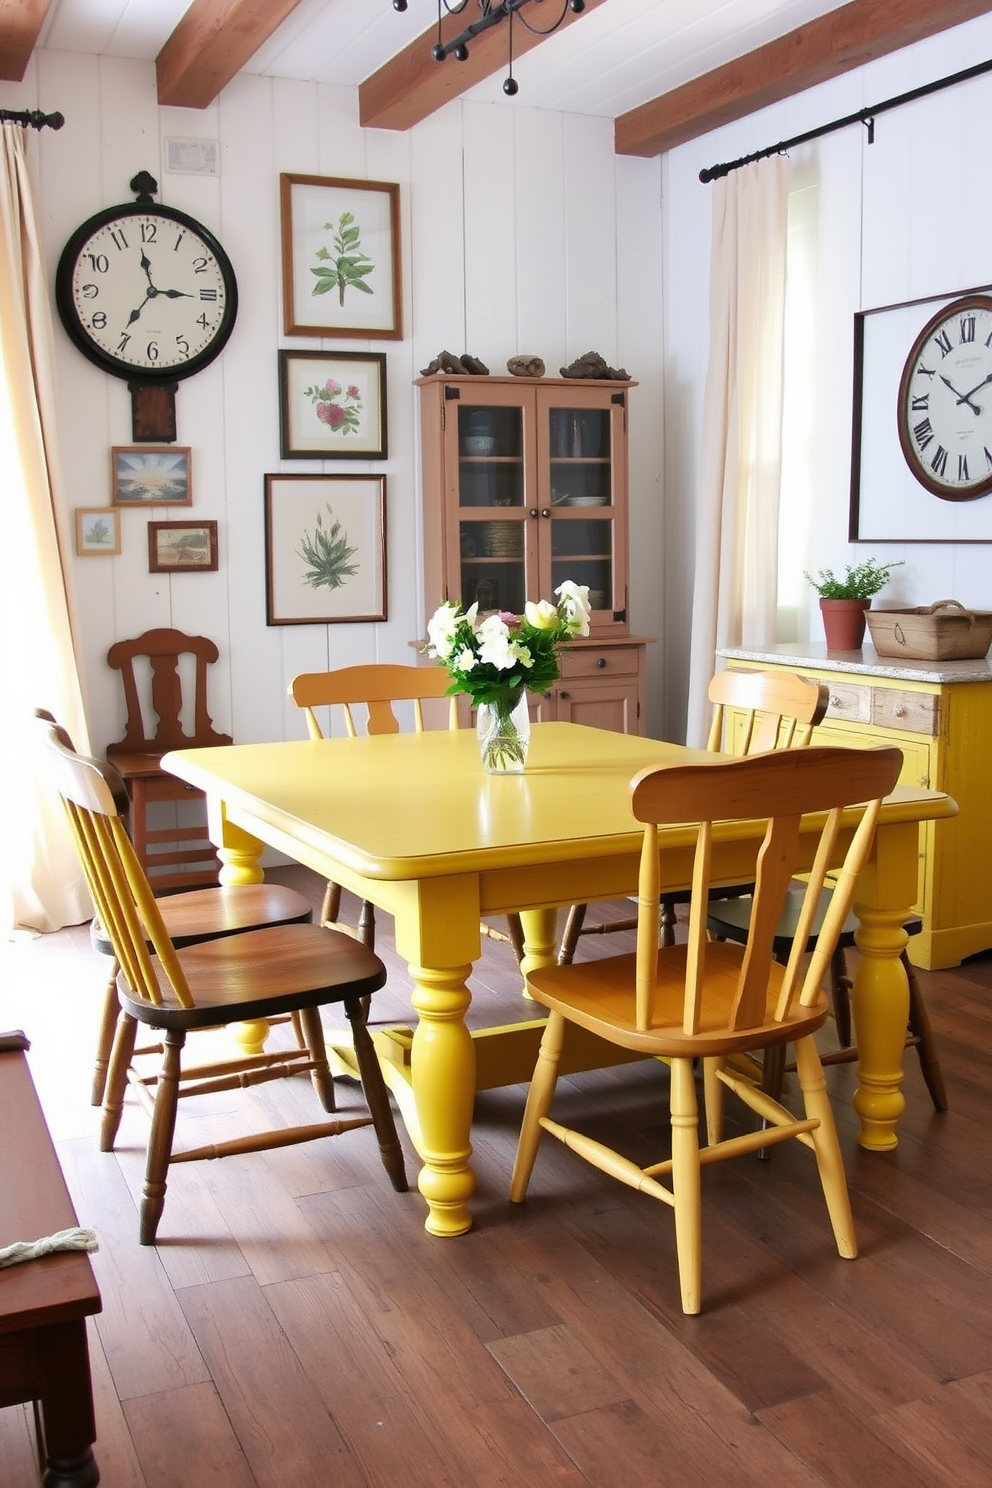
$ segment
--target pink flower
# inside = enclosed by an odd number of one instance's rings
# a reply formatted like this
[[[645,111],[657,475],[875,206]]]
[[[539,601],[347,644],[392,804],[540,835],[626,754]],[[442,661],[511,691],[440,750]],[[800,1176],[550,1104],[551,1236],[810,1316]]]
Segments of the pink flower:
[[[317,402],[316,411],[318,418],[332,429],[339,429],[345,419],[345,412],[339,405],[325,402]]]
[[[357,385],[350,385],[347,390],[347,393],[350,398],[357,401],[360,399],[360,391]]]
[[[520,622],[519,617],[512,612],[499,612],[499,619],[510,629],[514,629],[519,628]]]
[[[323,391],[332,398],[338,395],[341,391],[341,385],[332,379],[330,379],[325,383]]]

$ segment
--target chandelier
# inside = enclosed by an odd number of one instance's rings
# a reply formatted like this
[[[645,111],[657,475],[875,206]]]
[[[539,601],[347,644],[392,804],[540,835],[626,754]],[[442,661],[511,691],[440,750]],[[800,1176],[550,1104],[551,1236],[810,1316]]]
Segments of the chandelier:
[[[442,14],[460,15],[468,8],[469,0],[451,3],[447,0],[438,0],[438,40],[430,53],[436,62],[443,62],[450,54],[460,61],[468,59],[468,42],[508,17],[508,72],[502,86],[506,95],[515,96],[520,88],[513,75],[513,26],[515,20],[534,36],[549,36],[561,26],[569,12],[579,14],[585,10],[585,0],[562,0],[561,12],[552,24],[543,28],[531,24],[523,14],[524,8],[530,3],[541,4],[542,0],[488,0],[476,0],[480,16],[478,20],[468,24],[462,32],[447,42],[442,41]],[[392,0],[393,8],[399,12],[406,12],[409,0]]]

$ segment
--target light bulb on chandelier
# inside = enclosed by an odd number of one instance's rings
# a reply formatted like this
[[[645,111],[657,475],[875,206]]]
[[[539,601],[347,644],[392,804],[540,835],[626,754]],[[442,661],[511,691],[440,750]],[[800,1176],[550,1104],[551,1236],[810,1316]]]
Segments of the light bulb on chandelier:
[[[430,51],[434,61],[443,62],[450,54],[463,63],[469,56],[468,43],[505,18],[509,20],[508,35],[508,73],[503,83],[503,91],[508,96],[515,96],[520,88],[513,75],[513,24],[515,19],[534,35],[543,37],[551,34],[561,26],[570,12],[577,15],[585,10],[586,0],[562,0],[561,12],[551,25],[543,28],[530,24],[522,13],[526,5],[533,3],[540,4],[543,0],[500,0],[499,4],[490,0],[476,0],[480,14],[479,20],[468,24],[460,34],[446,42],[442,38],[442,14],[461,15],[467,8],[470,0],[462,0],[452,5],[448,0],[438,0],[438,18],[437,41]],[[399,12],[406,12],[409,0],[392,0],[393,8]]]

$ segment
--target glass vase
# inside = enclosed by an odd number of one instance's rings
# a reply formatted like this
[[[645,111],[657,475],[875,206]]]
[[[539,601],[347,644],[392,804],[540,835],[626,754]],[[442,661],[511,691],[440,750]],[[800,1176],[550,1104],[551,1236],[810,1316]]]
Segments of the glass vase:
[[[530,738],[531,726],[526,691],[513,691],[489,704],[479,703],[477,710],[477,733],[482,761],[486,771],[493,774],[520,773],[524,771]]]

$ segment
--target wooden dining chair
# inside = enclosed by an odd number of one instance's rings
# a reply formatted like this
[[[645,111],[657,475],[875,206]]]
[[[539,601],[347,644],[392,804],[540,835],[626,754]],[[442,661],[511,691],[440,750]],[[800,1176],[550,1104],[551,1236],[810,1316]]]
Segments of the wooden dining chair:
[[[683,1311],[692,1315],[701,1308],[701,1169],[711,1163],[794,1138],[813,1149],[838,1252],[845,1258],[857,1253],[843,1164],[814,1035],[829,1014],[821,983],[872,844],[881,801],[896,783],[903,757],[897,748],[853,749],[813,747],[695,764],[658,766],[641,771],[630,784],[631,813],[645,826],[638,882],[637,953],[536,970],[528,976],[529,991],[549,1012],[525,1111],[511,1186],[514,1203],[525,1198],[542,1133],[547,1131],[606,1174],[673,1207]],[[670,1063],[671,1155],[646,1166],[550,1117],[565,1030],[573,1023],[622,1048]],[[768,820],[757,861],[753,911],[746,945],[708,940],[706,926],[712,840],[743,820]],[[664,885],[659,827],[679,826],[695,857],[687,944],[659,948],[660,908]],[[804,1114],[797,1117],[742,1074],[732,1061],[777,1042],[794,1043]],[[810,874],[797,940],[785,967],[773,955],[773,936],[793,876],[801,868]],[[829,868],[837,861],[841,832],[856,823],[806,974],[802,950]],[[723,1139],[723,1098],[728,1087],[770,1127]],[[812,865],[800,829],[801,818],[816,813],[823,819]],[[707,1141],[700,1147],[694,1063],[702,1061]]]
[[[707,690],[712,712],[706,748],[711,752],[744,756],[773,749],[809,745],[814,728],[824,719],[829,702],[829,687],[793,673],[725,670],[714,675]],[[637,925],[636,915],[585,926],[587,905],[571,906],[558,952],[559,965],[571,964],[581,935],[632,931]],[[661,944],[667,946],[674,945],[677,907],[688,902],[687,891],[667,896],[661,906]],[[749,884],[713,889],[713,898],[732,898],[749,891]]]
[[[232,736],[216,731],[207,708],[207,668],[218,659],[218,648],[212,640],[165,627],[113,644],[107,654],[107,663],[121,673],[126,711],[124,738],[107,746],[107,756],[123,779],[129,800],[130,832],[138,858],[157,889],[216,885],[220,867],[204,821],[170,827],[151,826],[151,809],[160,803],[203,802],[202,793],[161,769],[161,757],[171,749],[232,744]],[[192,702],[184,697],[184,673],[192,671]],[[184,715],[192,722],[187,730]]]
[[[182,947],[268,926],[312,922],[313,907],[303,895],[286,886],[265,882],[257,884],[200,888],[158,897],[157,903],[169,937],[175,946]],[[111,960],[98,1029],[90,1103],[97,1107],[103,1103],[107,1072],[118,1017],[117,976],[120,969],[110,936],[98,913],[90,923],[90,941],[95,951]],[[111,765],[104,775],[122,814],[128,813],[129,801],[123,782]],[[64,747],[74,750],[71,738],[46,709],[34,710],[42,729],[53,728]],[[298,1043],[303,1046],[302,1029],[294,1022]]]
[[[334,1135],[371,1124],[375,1129],[384,1166],[396,1191],[407,1190],[404,1163],[384,1081],[366,1024],[362,1003],[387,979],[383,962],[353,938],[306,923],[271,926],[178,947],[169,936],[160,906],[128,835],[108,766],[75,753],[52,726],[45,739],[54,786],[62,797],[89,888],[120,965],[117,981],[120,1012],[107,1080],[100,1150],[112,1151],[129,1085],[152,1115],[138,1233],[141,1244],[154,1244],[163,1209],[170,1164],[251,1152]],[[325,1112],[336,1108],[319,1008],[341,1002],[351,1024],[355,1053],[369,1114],[248,1134],[175,1153],[173,1149],[179,1098],[228,1090],[307,1071]],[[306,1047],[228,1058],[184,1068],[184,1047],[189,1033],[293,1016],[298,1016]],[[161,1034],[159,1073],[145,1076],[136,1064],[136,1040],[139,1023]]]
[[[424,731],[424,701],[448,697],[447,726],[453,729],[459,727],[458,697],[448,694],[451,679],[442,668],[375,663],[295,676],[289,686],[289,697],[304,710],[309,736],[315,740],[325,737],[315,710],[341,707],[348,736],[400,733],[402,725],[395,709],[401,704],[410,704],[415,732]],[[341,924],[340,917],[341,886],[328,882],[320,915],[321,923],[354,932],[370,948],[374,948],[375,921],[373,904],[363,900],[356,927]],[[523,954],[523,933],[518,915],[508,915],[506,934],[484,921],[479,928],[487,937],[510,943],[519,964]]]

